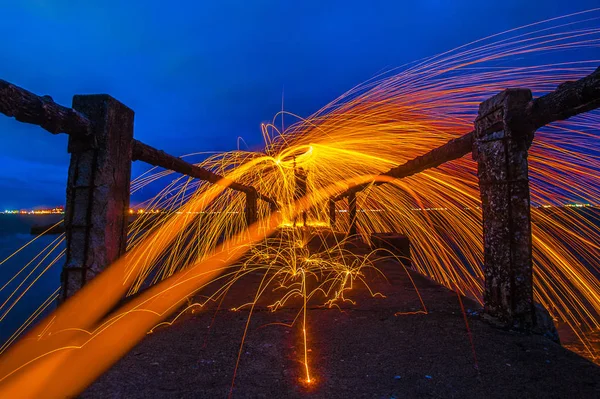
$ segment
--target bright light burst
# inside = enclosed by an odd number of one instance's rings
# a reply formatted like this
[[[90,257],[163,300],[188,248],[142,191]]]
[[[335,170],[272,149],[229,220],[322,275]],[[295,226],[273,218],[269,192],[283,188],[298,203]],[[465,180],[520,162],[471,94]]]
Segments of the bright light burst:
[[[346,295],[356,281],[369,287],[361,271],[373,267],[373,254],[359,255],[344,249],[344,242],[331,241],[327,203],[331,197],[472,130],[479,103],[508,87],[530,88],[536,96],[548,92],[565,81],[578,79],[596,69],[600,60],[576,58],[586,50],[597,50],[600,43],[597,10],[514,29],[388,72],[356,86],[306,119],[282,112],[262,128],[266,148],[261,152],[240,150],[210,155],[199,164],[280,201],[280,211],[271,215],[268,205],[259,201],[259,222],[247,230],[245,223],[243,194],[184,177],[175,178],[156,196],[142,205],[147,209],[165,209],[166,213],[145,213],[138,217],[130,232],[129,253],[31,332],[37,340],[21,340],[0,361],[0,378],[6,379],[7,390],[22,388],[20,367],[42,373],[37,363],[45,362],[46,367],[70,367],[83,382],[71,392],[82,389],[110,364],[110,358],[86,375],[76,367],[109,339],[112,330],[128,327],[132,331],[116,352],[122,353],[149,331],[206,285],[216,282],[222,287],[206,300],[218,300],[246,273],[262,273],[254,300],[235,307],[253,309],[265,291],[280,293],[279,299],[269,305],[274,312],[293,300],[303,301],[296,320],[303,330],[305,381],[312,381],[307,352],[307,306],[312,300],[329,307],[351,299]],[[597,213],[556,206],[574,202],[597,203],[600,188],[599,113],[593,112],[538,130],[529,156],[532,207],[535,300],[545,306],[556,320],[567,324],[577,334],[590,358],[598,357],[587,336],[600,328],[599,233]],[[466,157],[407,178],[368,188],[358,195],[358,234],[368,243],[371,233],[397,231],[411,239],[413,269],[482,303],[483,275],[482,220],[475,162]],[[132,182],[132,192],[173,173],[151,171]],[[300,168],[307,172],[307,196],[296,203],[295,172]],[[346,201],[339,202],[335,231],[348,231],[349,224]],[[4,316],[33,284],[23,283],[0,308]],[[109,317],[104,317],[124,293],[139,295]],[[304,208],[310,229],[293,228],[295,216]],[[561,62],[536,65],[536,56],[560,54]],[[42,262],[34,267],[29,263],[22,272],[39,279]],[[315,234],[324,240],[320,250],[311,250],[308,241]],[[57,263],[53,246],[39,256]],[[30,325],[50,302],[45,302],[24,326]],[[297,121],[280,130],[283,117]],[[2,352],[23,332],[23,327],[2,348]],[[192,303],[186,310],[203,308],[205,303]],[[57,375],[47,371],[39,385]],[[101,301],[93,293],[104,292]],[[61,353],[57,361],[49,353]]]

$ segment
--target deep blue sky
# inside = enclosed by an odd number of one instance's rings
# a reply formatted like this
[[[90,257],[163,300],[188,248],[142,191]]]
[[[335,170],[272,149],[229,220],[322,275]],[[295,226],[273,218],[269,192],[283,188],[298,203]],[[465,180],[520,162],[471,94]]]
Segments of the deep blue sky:
[[[73,94],[108,93],[135,110],[135,137],[175,155],[197,151],[226,150],[235,148],[239,135],[251,146],[261,145],[260,123],[269,120],[280,109],[283,89],[286,110],[306,116],[351,87],[369,78],[379,71],[443,51],[488,35],[533,22],[598,6],[598,0],[503,1],[459,0],[334,1],[318,0],[284,1],[226,1],[82,0],[0,0],[0,77],[39,94],[49,94],[62,105],[70,105]],[[68,160],[66,135],[54,136],[37,127],[19,123],[0,114],[0,208],[63,205]],[[147,168],[144,164],[135,163],[134,176]]]

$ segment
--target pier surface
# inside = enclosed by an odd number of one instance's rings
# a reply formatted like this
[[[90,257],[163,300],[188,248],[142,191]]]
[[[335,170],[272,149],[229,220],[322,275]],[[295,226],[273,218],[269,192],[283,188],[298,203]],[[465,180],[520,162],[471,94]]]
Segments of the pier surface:
[[[186,314],[171,326],[158,328],[83,393],[82,398],[226,398],[229,394],[239,353],[240,357],[233,389],[233,398],[529,398],[600,398],[600,367],[542,336],[521,334],[492,327],[476,316],[477,303],[463,298],[473,345],[470,340],[457,294],[415,273],[411,276],[427,308],[428,313],[418,313],[423,307],[404,267],[395,261],[381,260],[377,264],[388,280],[372,275],[369,287],[387,297],[372,297],[364,286],[358,284],[345,296],[356,301],[356,305],[342,304],[340,309],[310,308],[307,315],[308,355],[312,384],[305,385],[304,350],[300,320],[291,328],[276,323],[292,323],[299,310],[293,303],[277,312],[268,311],[269,298],[259,302],[253,313],[242,350],[240,345],[249,315],[248,310],[230,311],[230,306],[252,300],[256,284],[238,284],[230,292],[219,310],[216,304],[193,314]]]

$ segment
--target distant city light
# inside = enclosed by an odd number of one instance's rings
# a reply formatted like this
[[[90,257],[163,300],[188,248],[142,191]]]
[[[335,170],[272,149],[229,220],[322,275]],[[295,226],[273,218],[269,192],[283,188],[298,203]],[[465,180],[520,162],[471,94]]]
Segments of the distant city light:
[[[64,207],[54,207],[56,208],[32,209],[4,209],[0,214],[38,215],[64,214]],[[542,209],[567,207],[568,208],[586,208],[588,207],[595,208],[599,206],[588,203],[570,203],[572,204],[556,205],[545,204],[532,207],[537,208],[544,208]],[[151,209],[137,208],[139,209],[130,208],[128,212],[131,215],[158,214],[169,213],[168,211],[161,209]],[[452,208],[443,207],[445,208],[431,207],[429,208],[410,208],[414,211],[448,211]],[[357,212],[388,212],[384,209],[357,209]],[[188,214],[219,214],[219,211],[205,212],[188,212]],[[344,213],[348,212],[348,209],[337,209],[335,213]],[[236,214],[240,212],[238,212],[231,211],[225,213]],[[470,210],[471,208],[465,206],[464,210]],[[478,206],[474,208],[479,210],[482,209]],[[174,212],[179,214],[180,212]]]
[[[60,214],[64,214],[64,207],[54,207],[56,208],[44,209],[29,209],[31,210],[23,209],[6,209],[0,213],[1,214],[10,214],[33,215],[37,215]]]

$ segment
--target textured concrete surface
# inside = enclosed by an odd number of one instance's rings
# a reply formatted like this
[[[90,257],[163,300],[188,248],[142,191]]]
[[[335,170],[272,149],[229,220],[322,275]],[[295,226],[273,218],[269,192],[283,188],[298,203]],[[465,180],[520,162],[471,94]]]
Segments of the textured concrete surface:
[[[290,328],[277,323],[291,323],[298,313],[297,302],[275,313],[267,311],[264,305],[276,298],[271,295],[259,304],[250,321],[245,342],[240,352],[240,346],[249,312],[226,310],[252,297],[259,276],[253,276],[233,289],[219,311],[215,308],[183,316],[170,327],[158,328],[86,391],[82,398],[226,398],[230,393],[238,352],[241,356],[232,392],[234,398],[600,398],[600,368],[542,336],[528,335],[497,329],[485,323],[474,311],[478,305],[463,298],[474,346],[470,342],[461,308],[456,294],[418,275],[412,276],[428,310],[427,314],[410,314],[422,309],[417,293],[402,266],[395,262],[383,261],[378,265],[390,281],[367,275],[372,289],[384,293],[387,298],[371,297],[359,283],[345,295],[358,303],[354,306],[347,304],[340,309],[309,309],[307,325],[310,369],[315,382],[308,386],[302,382],[304,376],[302,335],[299,323]]]
[[[482,205],[484,244],[484,269],[485,277],[484,298],[486,313],[507,325],[529,330],[538,327],[536,313],[540,313],[538,318],[542,321],[544,312],[535,312],[533,296],[533,275],[529,180],[528,175],[528,151],[534,135],[533,126],[523,116],[532,97],[531,91],[527,89],[508,89],[480,104],[478,117],[475,123],[475,136],[473,157],[477,162],[477,169]]]
[[[61,278],[62,291],[60,296],[63,300],[71,296],[84,285],[111,264],[125,252],[127,241],[127,229],[130,194],[131,158],[133,134],[134,112],[126,106],[108,95],[76,95],[73,100],[73,108],[87,116],[93,124],[93,138],[86,138],[70,135],[68,149],[71,154],[67,186],[67,198],[65,211],[66,259]]]

